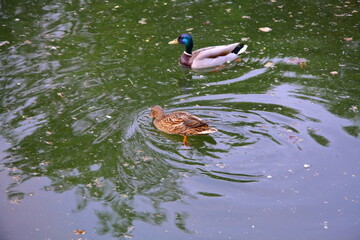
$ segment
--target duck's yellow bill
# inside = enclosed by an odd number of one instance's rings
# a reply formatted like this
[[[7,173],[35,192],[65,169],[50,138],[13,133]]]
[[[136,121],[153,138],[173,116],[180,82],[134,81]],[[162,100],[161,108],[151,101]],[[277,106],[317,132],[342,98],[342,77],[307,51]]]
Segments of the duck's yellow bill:
[[[179,43],[177,39],[171,41],[167,44],[178,44]]]

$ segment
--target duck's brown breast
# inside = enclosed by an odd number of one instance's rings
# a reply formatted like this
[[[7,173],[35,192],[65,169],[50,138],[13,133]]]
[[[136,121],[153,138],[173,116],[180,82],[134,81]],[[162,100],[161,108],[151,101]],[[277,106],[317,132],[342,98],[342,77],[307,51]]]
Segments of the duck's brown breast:
[[[180,58],[179,63],[183,66],[187,67],[191,67],[191,61],[192,63],[191,58],[193,56],[188,55],[184,53],[183,53]]]

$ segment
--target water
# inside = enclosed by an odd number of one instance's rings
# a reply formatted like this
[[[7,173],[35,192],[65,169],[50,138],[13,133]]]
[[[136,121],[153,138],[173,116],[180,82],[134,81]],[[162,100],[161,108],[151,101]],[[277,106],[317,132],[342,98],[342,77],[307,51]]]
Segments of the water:
[[[0,111],[1,209],[0,228],[2,239],[221,239],[360,239],[360,213],[359,148],[360,121],[359,6],[358,1],[210,1],[124,1],[4,1],[0,1],[0,57],[1,107]],[[206,73],[189,71],[177,65],[183,46],[167,45],[168,41],[188,31],[194,36],[195,48],[244,41],[249,47],[241,62],[234,63],[219,71]],[[155,129],[149,116],[150,108],[159,103],[166,111],[185,110],[210,121],[220,131],[208,136],[194,136],[189,138],[190,147],[181,146],[182,136],[164,134]],[[261,32],[260,27],[271,27],[271,32]]]

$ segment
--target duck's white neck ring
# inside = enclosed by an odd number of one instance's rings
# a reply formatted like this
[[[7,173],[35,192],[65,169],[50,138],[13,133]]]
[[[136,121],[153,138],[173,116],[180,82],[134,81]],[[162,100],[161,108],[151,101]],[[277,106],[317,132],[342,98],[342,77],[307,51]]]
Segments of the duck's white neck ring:
[[[188,56],[192,56],[192,54],[190,54],[185,51],[184,50],[184,54]]]

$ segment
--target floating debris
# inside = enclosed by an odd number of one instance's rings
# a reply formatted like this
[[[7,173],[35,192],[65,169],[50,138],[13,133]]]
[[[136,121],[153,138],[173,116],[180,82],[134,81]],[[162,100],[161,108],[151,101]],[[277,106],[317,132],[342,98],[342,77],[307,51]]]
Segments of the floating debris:
[[[353,16],[353,15],[348,13],[344,13],[342,14],[333,14],[337,17],[346,17]]]
[[[275,68],[275,64],[272,62],[267,62],[264,66],[264,67],[269,68]]]
[[[221,163],[217,163],[215,166],[219,168],[225,168],[226,165],[225,164],[220,162]]]
[[[290,135],[289,137],[289,141],[293,143],[294,144],[298,143],[303,141],[303,139],[295,135]]]
[[[154,158],[148,156],[144,156],[143,159],[143,161],[150,161]]]
[[[272,29],[268,27],[262,27],[258,29],[263,32],[268,32],[272,31]]]
[[[21,204],[21,199],[17,198],[14,198],[10,200],[10,203],[13,204],[18,204],[16,205]]]
[[[348,42],[353,40],[353,38],[351,37],[345,37],[343,38],[345,41],[349,41]]]
[[[48,48],[52,50],[56,50],[61,47],[57,46],[47,46],[44,48]]]
[[[336,71],[331,71],[330,74],[333,75],[337,75],[339,73]]]
[[[56,94],[58,95],[58,96],[62,98],[64,98],[64,97],[63,93],[60,92]]]
[[[21,176],[15,175],[16,176],[12,176],[11,178],[13,182],[20,182],[22,178]]]
[[[329,225],[327,221],[324,221],[322,225],[324,229],[328,229],[329,228],[328,224]]]
[[[97,178],[98,179],[95,179],[93,183],[96,187],[100,188],[105,186],[105,183],[101,180]]]
[[[303,69],[307,67],[307,62],[299,62],[300,69],[301,68]]]
[[[138,21],[138,23],[143,24],[147,24],[146,20],[148,20],[146,18],[142,18],[142,19]]]
[[[0,41],[0,46],[2,46],[10,43],[8,42],[10,41]]]
[[[40,166],[44,167],[48,166],[50,162],[48,161],[44,161],[46,162],[40,162],[39,164]]]
[[[353,112],[358,112],[358,107],[356,106],[352,106],[348,109]]]
[[[304,164],[304,166],[303,164],[304,168],[308,168],[312,165],[308,164]]]
[[[75,234],[82,235],[83,235],[87,232],[84,230],[74,230]]]

